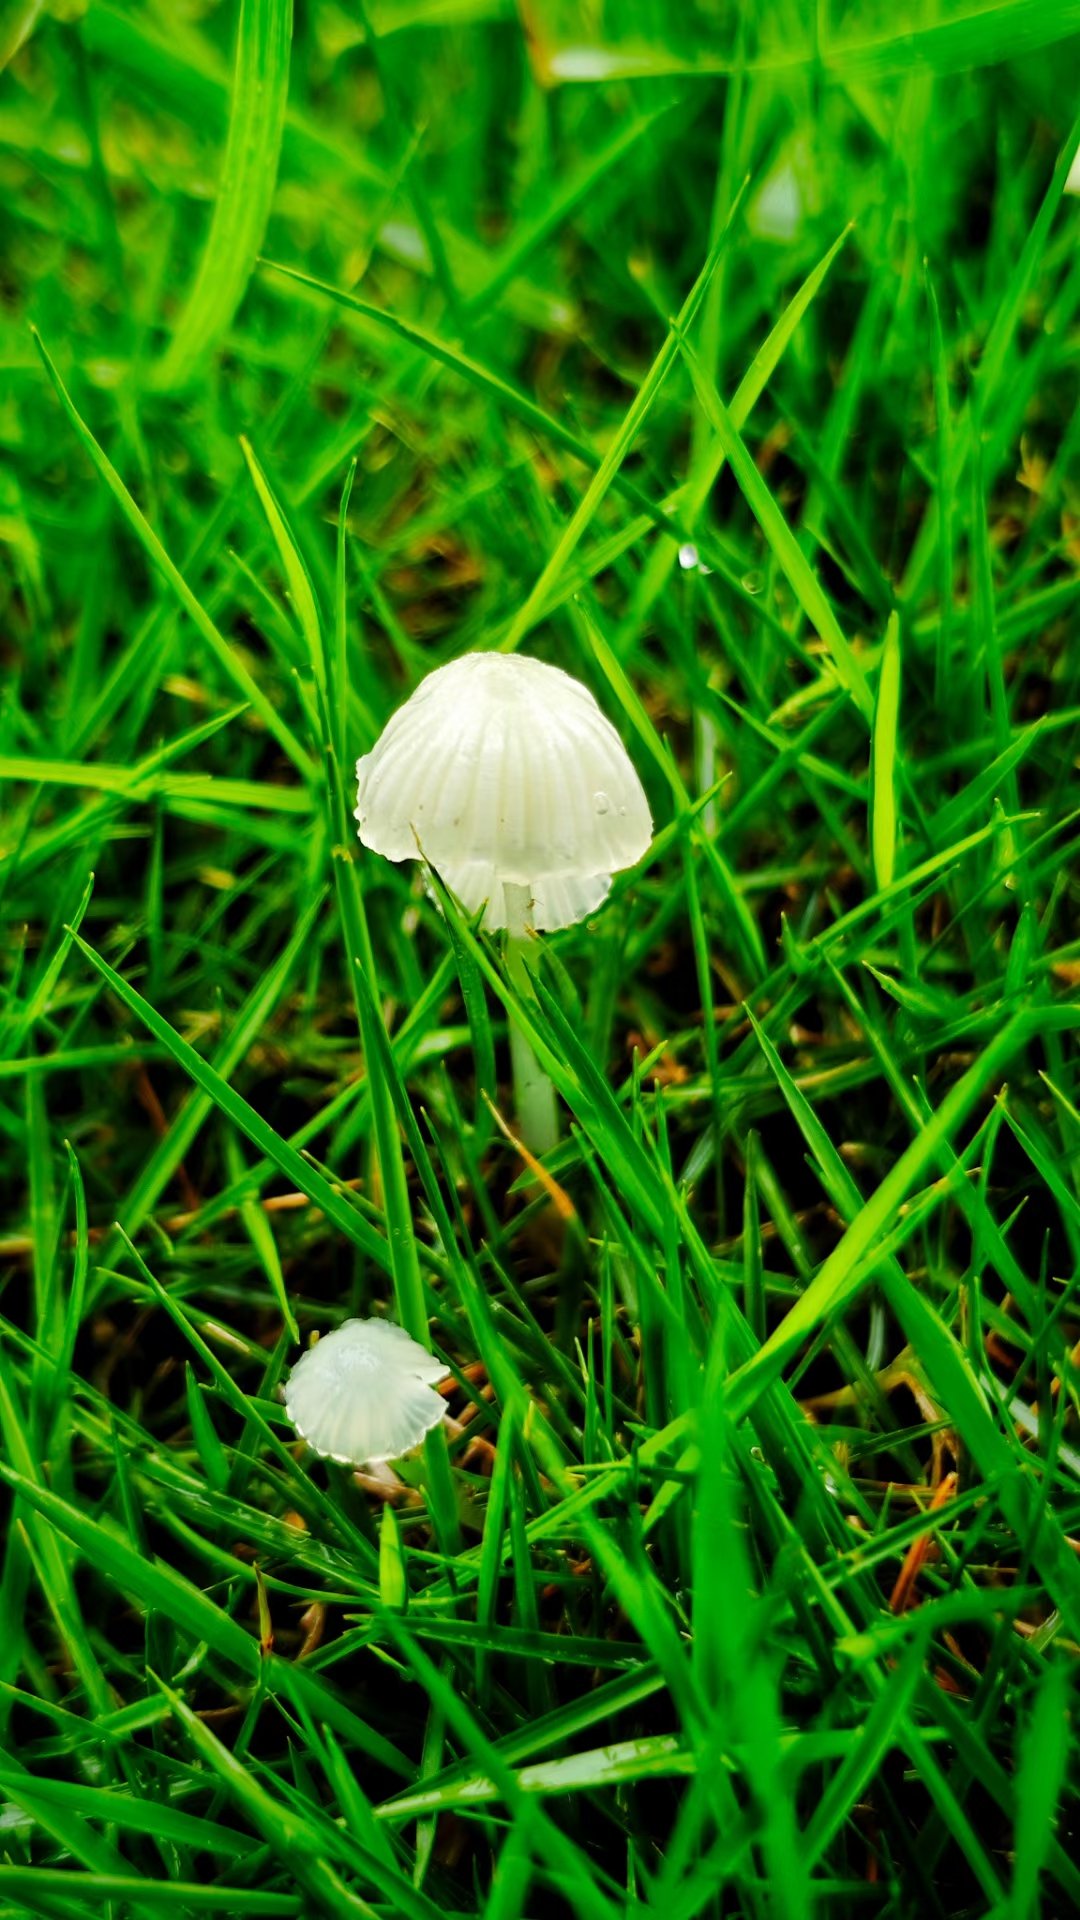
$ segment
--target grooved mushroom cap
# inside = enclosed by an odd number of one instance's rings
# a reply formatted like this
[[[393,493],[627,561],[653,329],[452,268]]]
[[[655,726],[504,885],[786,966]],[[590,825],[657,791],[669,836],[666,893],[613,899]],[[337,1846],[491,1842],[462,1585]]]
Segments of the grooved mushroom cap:
[[[351,1318],[316,1342],[292,1368],[285,1394],[285,1413],[312,1450],[345,1465],[361,1466],[397,1459],[420,1444],[445,1413],[444,1401],[431,1388],[450,1370],[398,1326],[384,1320]]]
[[[393,861],[424,857],[472,914],[487,902],[484,926],[554,930],[574,923],[599,906],[609,889],[612,874],[640,860],[651,840],[652,824],[645,791],[617,733],[585,686],[555,667],[521,655],[467,654],[429,674],[389,722],[372,751],[357,762],[359,839],[368,847]]]

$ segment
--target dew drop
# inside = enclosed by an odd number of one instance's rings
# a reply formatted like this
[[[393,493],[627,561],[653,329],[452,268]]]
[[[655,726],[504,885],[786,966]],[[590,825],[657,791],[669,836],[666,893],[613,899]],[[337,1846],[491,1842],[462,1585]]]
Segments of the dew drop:
[[[594,795],[593,799],[595,811],[599,815],[606,815],[610,810],[611,803],[607,795],[602,791],[597,791]]]
[[[694,570],[699,564],[698,550],[695,545],[688,543],[680,546],[678,553],[678,561],[681,568],[685,571]]]

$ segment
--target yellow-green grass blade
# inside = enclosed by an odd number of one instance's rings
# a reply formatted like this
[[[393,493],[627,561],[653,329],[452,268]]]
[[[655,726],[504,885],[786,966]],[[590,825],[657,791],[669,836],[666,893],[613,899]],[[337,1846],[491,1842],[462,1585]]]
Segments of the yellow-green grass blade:
[[[515,1779],[521,1793],[546,1796],[593,1791],[634,1781],[693,1775],[698,1765],[696,1754],[675,1735],[654,1735],[627,1741],[520,1768]],[[406,1820],[432,1813],[485,1804],[502,1798],[498,1784],[486,1775],[473,1773],[441,1786],[435,1786],[397,1797],[375,1809],[382,1820]]]
[[[875,877],[879,890],[890,886],[896,870],[898,839],[896,789],[901,660],[898,614],[892,613],[887,626],[873,716],[871,746],[871,841]]]
[[[293,25],[293,0],[241,0],[227,139],[212,220],[195,277],[161,359],[153,369],[154,384],[165,391],[182,387],[226,332],[242,302],[259,255],[275,191],[287,101]]]
[[[249,441],[242,436],[241,448],[283,566],[293,606],[317,681],[325,698],[327,693],[326,664],[323,651],[322,627],[314,585],[295,538],[267,477]]]
[[[120,796],[136,804],[159,796],[167,800],[209,800],[221,806],[258,809],[303,816],[312,812],[311,794],[305,787],[239,780],[208,774],[149,771],[96,761],[84,762],[36,758],[25,755],[0,755],[0,779],[82,789]]]

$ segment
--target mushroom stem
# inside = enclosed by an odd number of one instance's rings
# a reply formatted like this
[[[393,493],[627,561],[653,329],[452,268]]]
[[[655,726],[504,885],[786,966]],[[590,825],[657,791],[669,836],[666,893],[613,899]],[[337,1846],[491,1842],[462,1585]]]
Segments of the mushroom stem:
[[[557,1111],[554,1090],[525,1037],[511,1015],[509,1032],[515,1107],[520,1134],[525,1145],[535,1154],[543,1155],[557,1143],[559,1135]],[[535,1002],[536,996],[527,957],[531,941],[526,930],[530,893],[527,886],[503,883],[507,911],[506,967],[508,975],[521,997]]]

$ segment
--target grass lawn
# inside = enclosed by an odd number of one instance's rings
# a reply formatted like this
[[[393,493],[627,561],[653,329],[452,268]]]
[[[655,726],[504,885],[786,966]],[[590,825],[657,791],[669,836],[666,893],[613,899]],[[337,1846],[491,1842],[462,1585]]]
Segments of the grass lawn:
[[[1065,187],[1080,132],[1078,0],[303,0],[285,0],[5,0],[0,53],[0,1917],[379,1916],[381,1920],[769,1920],[1065,1917],[1080,1911],[1080,1063],[1080,202]],[[391,865],[356,839],[354,763],[432,667],[489,648],[535,655],[583,680],[623,739],[649,794],[653,844],[588,918],[513,955],[414,861]],[[303,1446],[280,1393],[303,1348],[353,1315],[391,1318],[446,1362],[445,1420],[394,1469],[357,1474]],[[538,1162],[521,1143],[509,1032],[524,1036],[558,1094],[559,1138]]]

